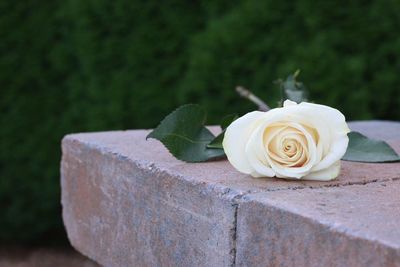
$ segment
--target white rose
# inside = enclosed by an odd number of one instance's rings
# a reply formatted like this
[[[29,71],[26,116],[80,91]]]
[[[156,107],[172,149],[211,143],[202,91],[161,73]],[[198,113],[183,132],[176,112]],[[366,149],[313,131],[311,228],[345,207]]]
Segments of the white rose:
[[[255,177],[272,177],[327,181],[336,178],[340,171],[340,160],[346,151],[349,139],[347,135],[350,131],[343,115],[340,111],[327,106],[303,102],[299,104],[286,99],[282,108],[276,108],[266,112],[255,111],[247,114],[234,121],[226,130],[223,142],[223,148],[231,164],[239,171]]]

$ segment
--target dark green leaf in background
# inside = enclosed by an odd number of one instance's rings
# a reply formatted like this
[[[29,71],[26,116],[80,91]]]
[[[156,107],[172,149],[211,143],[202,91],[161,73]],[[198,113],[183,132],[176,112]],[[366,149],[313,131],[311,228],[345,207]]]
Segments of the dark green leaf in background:
[[[225,155],[223,149],[215,148],[208,148],[207,146],[215,137],[205,126],[206,114],[204,110],[200,105],[189,104],[180,107],[167,116],[147,137],[159,140],[170,152],[175,158],[188,162],[201,162],[222,157]]]
[[[347,161],[368,162],[391,162],[400,161],[400,157],[386,142],[379,140],[370,139],[360,133],[356,132],[351,132],[348,134],[349,138],[349,144],[346,153],[342,159]]]
[[[61,156],[60,141],[66,133],[125,129],[154,128],[166,114],[183,103],[195,102],[207,107],[207,122],[218,123],[221,115],[237,112],[242,115],[255,107],[237,96],[233,89],[238,84],[244,85],[272,106],[280,99],[280,90],[268,86],[271,81],[301,67],[301,79],[309,86],[310,98],[316,102],[339,108],[349,120],[372,119],[400,120],[400,76],[398,72],[400,64],[399,5],[398,0],[372,1],[355,0],[341,6],[335,1],[277,1],[273,0],[225,1],[170,1],[162,5],[157,1],[104,0],[90,1],[71,0],[67,1],[23,1],[3,0],[1,6],[0,82],[1,86],[0,109],[0,148],[0,239],[3,244],[29,245],[33,242],[44,245],[59,237],[68,244],[60,213],[59,160]]]

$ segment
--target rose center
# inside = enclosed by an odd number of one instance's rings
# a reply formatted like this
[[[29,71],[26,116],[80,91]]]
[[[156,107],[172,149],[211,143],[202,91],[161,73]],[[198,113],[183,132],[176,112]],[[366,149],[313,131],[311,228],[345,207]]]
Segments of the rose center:
[[[268,144],[265,144],[267,150],[270,157],[275,163],[285,167],[300,167],[308,162],[308,151],[307,140],[303,132],[296,128],[289,126],[282,127],[277,127],[271,132],[272,136],[270,136]]]
[[[284,154],[288,156],[289,157],[293,157],[300,148],[301,150],[301,147],[296,140],[290,139],[285,139],[283,143],[283,150]]]

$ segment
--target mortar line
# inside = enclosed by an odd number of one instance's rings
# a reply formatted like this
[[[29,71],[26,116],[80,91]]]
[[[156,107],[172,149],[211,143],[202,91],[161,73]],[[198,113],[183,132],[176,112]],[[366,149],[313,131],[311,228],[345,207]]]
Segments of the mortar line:
[[[237,244],[237,219],[238,207],[238,203],[236,203],[235,206],[234,214],[233,231],[232,240],[233,238],[233,247],[231,251],[232,257],[232,262],[231,266],[234,267],[236,266],[236,262]]]
[[[342,184],[334,184],[315,186],[303,186],[291,187],[283,188],[267,189],[269,188],[258,190],[253,191],[251,190],[247,191],[246,194],[253,194],[267,192],[283,191],[290,190],[298,190],[309,189],[313,190],[314,189],[318,189],[336,187],[341,188],[339,187],[344,187],[358,185],[366,185],[375,183],[390,182],[394,182],[400,180],[400,177],[396,177],[394,178],[388,178],[380,180],[379,179],[375,179],[367,181],[361,181],[349,182]]]
[[[234,206],[234,213],[233,228],[231,229],[232,233],[233,247],[231,250],[230,254],[231,254],[233,258],[232,260],[231,267],[235,267],[236,266],[237,246],[237,234],[238,216],[239,204],[241,199],[245,196],[246,196],[246,192],[245,194],[235,196],[233,199],[233,201],[232,205]]]

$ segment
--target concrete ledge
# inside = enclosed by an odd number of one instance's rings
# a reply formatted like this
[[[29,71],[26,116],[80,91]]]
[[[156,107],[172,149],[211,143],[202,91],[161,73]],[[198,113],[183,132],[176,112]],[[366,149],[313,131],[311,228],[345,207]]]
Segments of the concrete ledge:
[[[372,164],[343,162],[342,173],[337,180],[329,182],[286,181],[272,178],[255,179],[237,172],[225,161],[191,164],[181,162],[173,158],[160,143],[154,140],[144,141],[148,131],[139,130],[67,135],[62,142],[63,156],[61,167],[63,216],[69,239],[77,250],[105,266],[274,266],[278,265],[315,266],[331,265],[340,266],[400,266],[400,237],[398,227],[400,220],[400,163]],[[400,152],[400,122],[353,122],[351,127],[370,136],[386,140]]]

